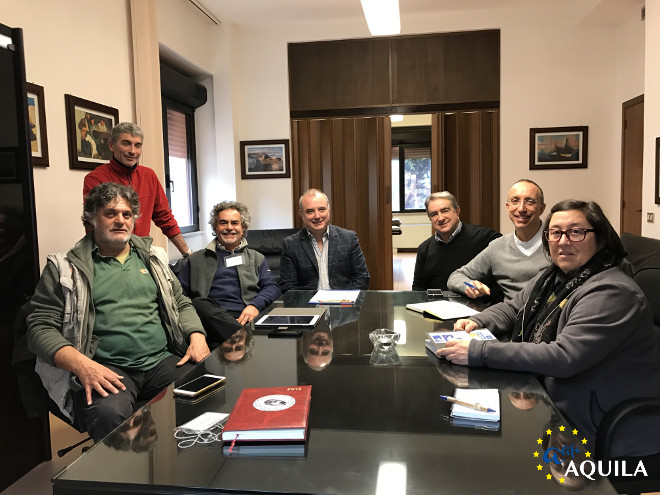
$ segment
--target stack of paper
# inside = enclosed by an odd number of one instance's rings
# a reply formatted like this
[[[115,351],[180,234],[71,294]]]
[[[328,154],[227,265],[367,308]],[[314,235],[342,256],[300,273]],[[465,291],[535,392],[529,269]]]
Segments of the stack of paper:
[[[428,332],[427,335],[426,346],[432,353],[444,347],[447,342],[457,340],[470,340],[474,339],[479,340],[496,340],[496,338],[488,329],[482,328],[480,329],[476,329],[468,333],[462,330],[441,332]]]
[[[442,300],[434,301],[421,303],[407,304],[406,308],[423,314],[423,316],[429,316],[445,320],[451,319],[464,318],[475,315],[479,312],[472,309],[465,305],[460,303]]]
[[[469,404],[478,405],[494,410],[496,412],[490,412],[482,411],[456,403],[452,404],[450,415],[455,418],[471,419],[472,420],[496,422],[500,420],[500,398],[498,389],[464,389],[456,388],[454,396],[455,399]]]
[[[320,304],[355,304],[361,290],[320,290],[310,299],[309,303]]]

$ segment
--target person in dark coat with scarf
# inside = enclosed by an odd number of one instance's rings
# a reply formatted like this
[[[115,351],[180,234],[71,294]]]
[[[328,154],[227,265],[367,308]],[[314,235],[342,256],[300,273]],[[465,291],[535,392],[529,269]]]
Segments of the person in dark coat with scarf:
[[[653,333],[652,313],[644,292],[618,267],[626,254],[619,237],[596,202],[565,200],[555,205],[544,225],[543,246],[553,262],[511,300],[495,305],[468,319],[458,320],[453,328],[469,331],[483,327],[490,329],[501,341],[453,341],[436,353],[456,364],[532,372],[541,376],[550,397],[564,415],[587,439],[592,449],[599,424],[606,413],[622,401],[636,397],[660,396],[660,355]],[[660,422],[651,423],[630,421],[623,426],[613,448],[612,456],[647,455],[660,451]]]

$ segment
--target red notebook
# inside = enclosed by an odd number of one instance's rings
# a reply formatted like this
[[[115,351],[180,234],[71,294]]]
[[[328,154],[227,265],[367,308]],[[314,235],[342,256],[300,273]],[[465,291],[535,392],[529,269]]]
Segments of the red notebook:
[[[241,393],[231,414],[225,425],[222,434],[222,440],[226,442],[235,440],[239,442],[244,441],[305,441],[307,436],[308,417],[311,398],[311,385],[302,386],[259,388],[244,389]]]

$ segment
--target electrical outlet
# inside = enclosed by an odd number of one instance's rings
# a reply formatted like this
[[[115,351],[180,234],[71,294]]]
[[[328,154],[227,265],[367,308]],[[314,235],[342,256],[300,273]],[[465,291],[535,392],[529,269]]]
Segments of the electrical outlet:
[[[647,212],[647,223],[654,223],[654,213],[652,212]]]

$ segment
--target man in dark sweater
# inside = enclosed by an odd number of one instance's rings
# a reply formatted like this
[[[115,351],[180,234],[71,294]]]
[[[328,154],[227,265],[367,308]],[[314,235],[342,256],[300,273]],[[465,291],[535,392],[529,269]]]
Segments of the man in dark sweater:
[[[427,213],[435,231],[434,235],[422,243],[418,248],[412,290],[440,289],[447,290],[447,279],[452,272],[469,262],[493,240],[502,235],[486,227],[462,223],[459,218],[460,208],[455,197],[446,191],[431,194],[425,202]]]

